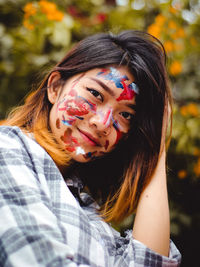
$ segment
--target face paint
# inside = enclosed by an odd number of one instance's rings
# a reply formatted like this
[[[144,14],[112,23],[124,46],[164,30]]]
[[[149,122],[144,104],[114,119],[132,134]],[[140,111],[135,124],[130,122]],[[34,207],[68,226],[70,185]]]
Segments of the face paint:
[[[96,157],[94,156],[97,151],[93,151],[95,152],[89,152],[82,156],[86,159],[90,159],[88,158],[93,159]]]
[[[77,147],[76,151],[76,155],[83,154],[85,154],[84,148],[83,150],[81,147]]]
[[[117,135],[116,140],[114,144],[114,146],[118,143],[121,138],[123,137],[124,133],[120,131],[120,127],[117,121],[115,120],[113,120],[113,127],[115,128]]]
[[[74,96],[78,95],[77,94],[75,90],[74,89],[74,88],[80,80],[85,74],[86,73],[82,73],[80,76],[79,78],[78,76],[78,78],[74,80],[72,84],[73,84],[69,93],[69,95]]]
[[[135,94],[135,93],[132,88],[131,83],[130,85],[126,85],[125,82],[122,82],[124,90],[123,91],[120,95],[116,100],[118,101],[123,100],[130,100],[134,98]]]
[[[74,85],[70,91],[69,90],[69,95],[72,96],[72,97],[77,96],[77,92],[73,89]]]
[[[65,103],[66,107],[66,111],[68,115],[75,116],[75,115],[80,116],[85,115],[89,113],[89,110],[88,105],[86,105],[85,101],[81,100],[83,99],[76,99],[74,100],[67,100]]]
[[[59,117],[56,121],[56,128],[59,129],[60,129],[60,121]]]
[[[118,130],[117,131],[116,130],[117,134],[116,140],[114,146],[118,143],[121,138],[123,137],[124,133]]]
[[[103,124],[106,125],[107,128],[110,124],[112,116],[112,109],[109,109],[105,116],[103,120]]]
[[[70,119],[66,120],[63,114],[62,118],[62,122],[64,125],[71,126],[76,119],[74,118],[68,118]]]
[[[63,102],[64,102],[65,98],[63,100],[58,102],[57,107],[56,111],[57,110],[58,113],[59,107]]]
[[[78,96],[76,97],[83,99],[89,106],[91,111],[96,112],[96,104],[94,104],[86,99],[82,97]]]
[[[135,104],[134,96],[137,92],[134,88],[134,83],[130,84],[134,79],[131,73],[126,69],[128,68],[122,66],[118,68],[113,67],[113,68],[106,67],[105,69],[96,69],[85,72],[85,77],[80,81],[80,74],[70,78],[64,86],[63,89],[51,111],[50,116],[50,126],[58,142],[61,142],[65,150],[70,152],[72,159],[79,162],[86,162],[106,155],[112,151],[118,144],[123,137],[123,135],[127,135],[130,128],[130,124],[123,113],[133,113],[130,106]],[[91,138],[83,135],[82,133],[86,132]],[[98,142],[91,141],[96,138]],[[109,131],[105,131],[109,126]],[[105,83],[105,87],[101,85]],[[94,84],[95,80],[97,84]]]
[[[77,92],[73,89],[71,89],[69,93],[70,96],[75,97],[75,101],[79,102],[78,101],[82,102],[80,101],[87,103],[92,111],[96,111],[96,104],[94,104],[89,101],[83,97],[79,96],[78,96]]]
[[[71,91],[70,89],[69,95],[73,97],[73,99],[68,99],[64,101],[64,107],[59,108],[59,111],[66,111],[67,115],[75,117],[76,118],[72,118],[69,120],[62,120],[63,123],[67,125],[71,125],[71,122],[77,118],[81,120],[85,119],[80,116],[86,115],[88,114],[90,110],[96,112],[96,105],[92,103],[84,98],[77,95],[77,93],[73,88]]]
[[[129,79],[127,78],[129,77],[125,76],[126,75],[120,77],[120,73],[114,68],[110,67],[109,69],[101,69],[103,70],[96,75],[99,76],[103,76],[104,79],[109,80],[115,83],[115,86],[118,88],[122,88],[123,90],[123,86],[121,82]]]
[[[109,145],[109,141],[107,139],[104,147],[106,151]]]
[[[134,95],[139,93],[139,90],[136,84],[133,82],[130,84],[128,85],[124,82],[130,79],[125,75],[121,77],[119,71],[111,67],[108,69],[101,69],[103,70],[96,75],[98,76],[102,76],[107,80],[114,82],[116,87],[119,88],[123,89],[123,91],[117,99],[117,101],[124,100],[129,100],[133,99]],[[111,70],[110,71],[110,72],[107,71]]]
[[[76,115],[74,116],[80,120],[84,120],[84,118]]]
[[[64,133],[64,136],[61,136],[60,139],[66,144],[66,148],[69,152],[73,152],[75,151],[77,146],[79,145],[77,140],[75,139],[77,138],[72,137],[71,132],[72,134],[72,130],[71,129],[67,129]]]

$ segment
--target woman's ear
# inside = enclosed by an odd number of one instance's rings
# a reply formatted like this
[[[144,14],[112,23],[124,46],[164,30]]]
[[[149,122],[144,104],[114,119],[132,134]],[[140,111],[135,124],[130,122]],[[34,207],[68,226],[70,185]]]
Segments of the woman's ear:
[[[59,72],[55,71],[56,72],[52,72],[52,73],[49,77],[47,86],[47,90],[48,98],[51,104],[55,104],[60,92],[61,88],[61,84],[58,83],[58,81],[59,81],[61,77]]]

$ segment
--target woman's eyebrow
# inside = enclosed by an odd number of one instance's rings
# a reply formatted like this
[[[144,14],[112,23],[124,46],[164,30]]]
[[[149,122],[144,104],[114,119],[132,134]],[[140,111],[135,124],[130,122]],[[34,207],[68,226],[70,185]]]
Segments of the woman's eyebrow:
[[[94,81],[100,85],[104,90],[112,96],[116,96],[113,90],[109,89],[111,88],[109,87],[101,81],[95,78],[91,77],[88,78]]]
[[[125,103],[125,105],[129,107],[135,111],[136,111],[136,105],[134,104]]]

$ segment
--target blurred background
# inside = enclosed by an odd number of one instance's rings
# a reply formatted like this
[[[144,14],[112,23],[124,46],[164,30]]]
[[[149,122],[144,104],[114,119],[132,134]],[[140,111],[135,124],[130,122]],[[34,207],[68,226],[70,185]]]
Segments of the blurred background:
[[[200,261],[199,257],[200,225],[200,88],[200,0],[100,0],[60,0],[52,1],[0,0],[0,119],[2,124],[6,115],[12,107],[22,103],[25,95],[38,84],[51,67],[64,56],[67,51],[78,41],[91,34],[104,31],[110,31],[117,33],[124,29],[134,29],[147,31],[162,41],[168,56],[167,66],[174,98],[174,115],[172,139],[168,157],[168,185],[171,214],[171,237],[183,255],[182,267],[200,267]],[[129,218],[116,228],[122,231],[131,226],[132,218]]]

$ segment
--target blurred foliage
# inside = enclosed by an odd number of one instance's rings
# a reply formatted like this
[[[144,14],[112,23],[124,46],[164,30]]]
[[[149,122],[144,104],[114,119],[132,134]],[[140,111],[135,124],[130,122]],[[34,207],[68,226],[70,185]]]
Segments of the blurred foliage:
[[[61,0],[51,1],[43,0],[37,1],[17,0],[0,0],[0,119],[3,119],[11,107],[18,104],[23,98],[41,79],[48,70],[59,60],[63,57],[69,48],[84,37],[97,32],[106,31],[118,32],[124,29],[134,29],[147,31],[161,40],[166,50],[168,58],[167,63],[174,99],[174,116],[172,140],[168,158],[169,168],[169,191],[171,214],[172,237],[184,256],[182,266],[196,267],[200,265],[198,258],[198,241],[200,237],[200,214],[199,210],[200,196],[200,83],[200,33],[200,0],[151,0]],[[131,225],[132,217],[118,227],[122,230]]]

